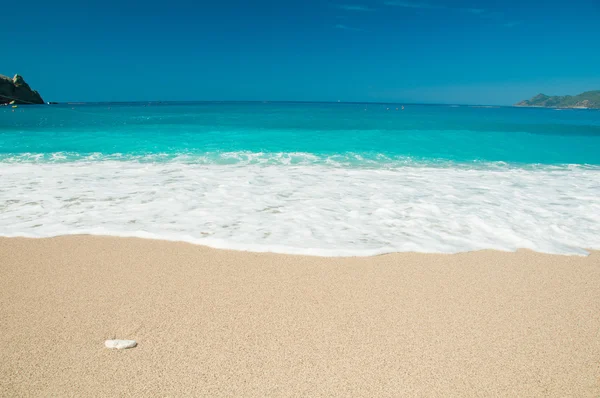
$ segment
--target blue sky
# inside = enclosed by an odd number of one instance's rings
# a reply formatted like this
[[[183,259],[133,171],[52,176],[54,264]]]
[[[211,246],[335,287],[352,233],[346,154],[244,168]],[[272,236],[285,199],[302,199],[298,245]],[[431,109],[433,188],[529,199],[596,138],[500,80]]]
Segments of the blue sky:
[[[405,0],[289,0],[133,1],[61,1],[33,0],[25,3],[13,1],[3,5],[3,21],[0,25],[1,75],[19,73],[49,101],[244,100],[380,101],[442,103],[510,104],[541,92],[549,94],[572,94],[591,89],[600,89],[600,0],[547,1]]]

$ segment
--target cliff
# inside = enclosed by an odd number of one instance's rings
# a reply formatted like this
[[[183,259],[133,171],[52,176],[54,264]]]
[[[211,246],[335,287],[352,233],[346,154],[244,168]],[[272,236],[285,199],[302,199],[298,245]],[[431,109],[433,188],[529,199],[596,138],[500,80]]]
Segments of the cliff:
[[[0,105],[9,103],[14,100],[16,104],[43,104],[44,102],[38,91],[32,90],[20,75],[16,75],[11,79],[6,76],[0,75]]]
[[[548,96],[544,94],[539,94],[530,99],[519,102],[514,106],[533,107],[564,108],[589,108],[600,109],[600,90],[590,91],[573,96],[568,95],[566,96]]]

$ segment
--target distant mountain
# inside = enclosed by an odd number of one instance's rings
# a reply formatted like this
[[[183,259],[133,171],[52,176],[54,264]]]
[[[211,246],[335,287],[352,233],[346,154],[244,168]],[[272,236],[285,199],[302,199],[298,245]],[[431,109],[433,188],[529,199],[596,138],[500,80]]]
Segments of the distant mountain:
[[[529,100],[525,100],[515,104],[515,106],[532,107],[563,108],[591,108],[600,109],[600,90],[590,91],[574,96],[548,96],[544,94],[538,94]]]
[[[44,102],[38,91],[32,90],[20,75],[15,75],[12,79],[4,75],[0,75],[0,105],[5,104],[10,104],[13,100],[15,104],[43,104]]]

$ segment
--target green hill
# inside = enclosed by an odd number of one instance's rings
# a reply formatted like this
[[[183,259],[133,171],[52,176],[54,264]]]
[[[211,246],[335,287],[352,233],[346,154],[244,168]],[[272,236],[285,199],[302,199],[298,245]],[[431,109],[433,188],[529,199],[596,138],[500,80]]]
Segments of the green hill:
[[[514,105],[526,107],[528,106],[535,107],[562,108],[591,108],[600,109],[600,90],[590,91],[573,96],[548,96],[544,94],[539,94],[528,100],[524,100]]]

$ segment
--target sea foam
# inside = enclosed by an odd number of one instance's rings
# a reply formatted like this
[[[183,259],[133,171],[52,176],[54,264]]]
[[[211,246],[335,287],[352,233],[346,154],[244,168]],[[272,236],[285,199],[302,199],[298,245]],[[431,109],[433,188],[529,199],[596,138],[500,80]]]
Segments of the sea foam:
[[[405,163],[382,167],[338,167],[335,163],[255,162],[217,164],[170,159],[164,162],[131,160],[76,161],[22,162],[5,158],[0,167],[0,236],[45,237],[74,234],[89,234],[140,237],[191,242],[219,248],[330,256],[363,256],[394,252],[452,253],[485,249],[512,251],[521,248],[550,253],[584,255],[587,249],[600,249],[600,168],[579,166],[564,167],[544,166],[523,168],[499,164],[464,165],[459,167]]]

